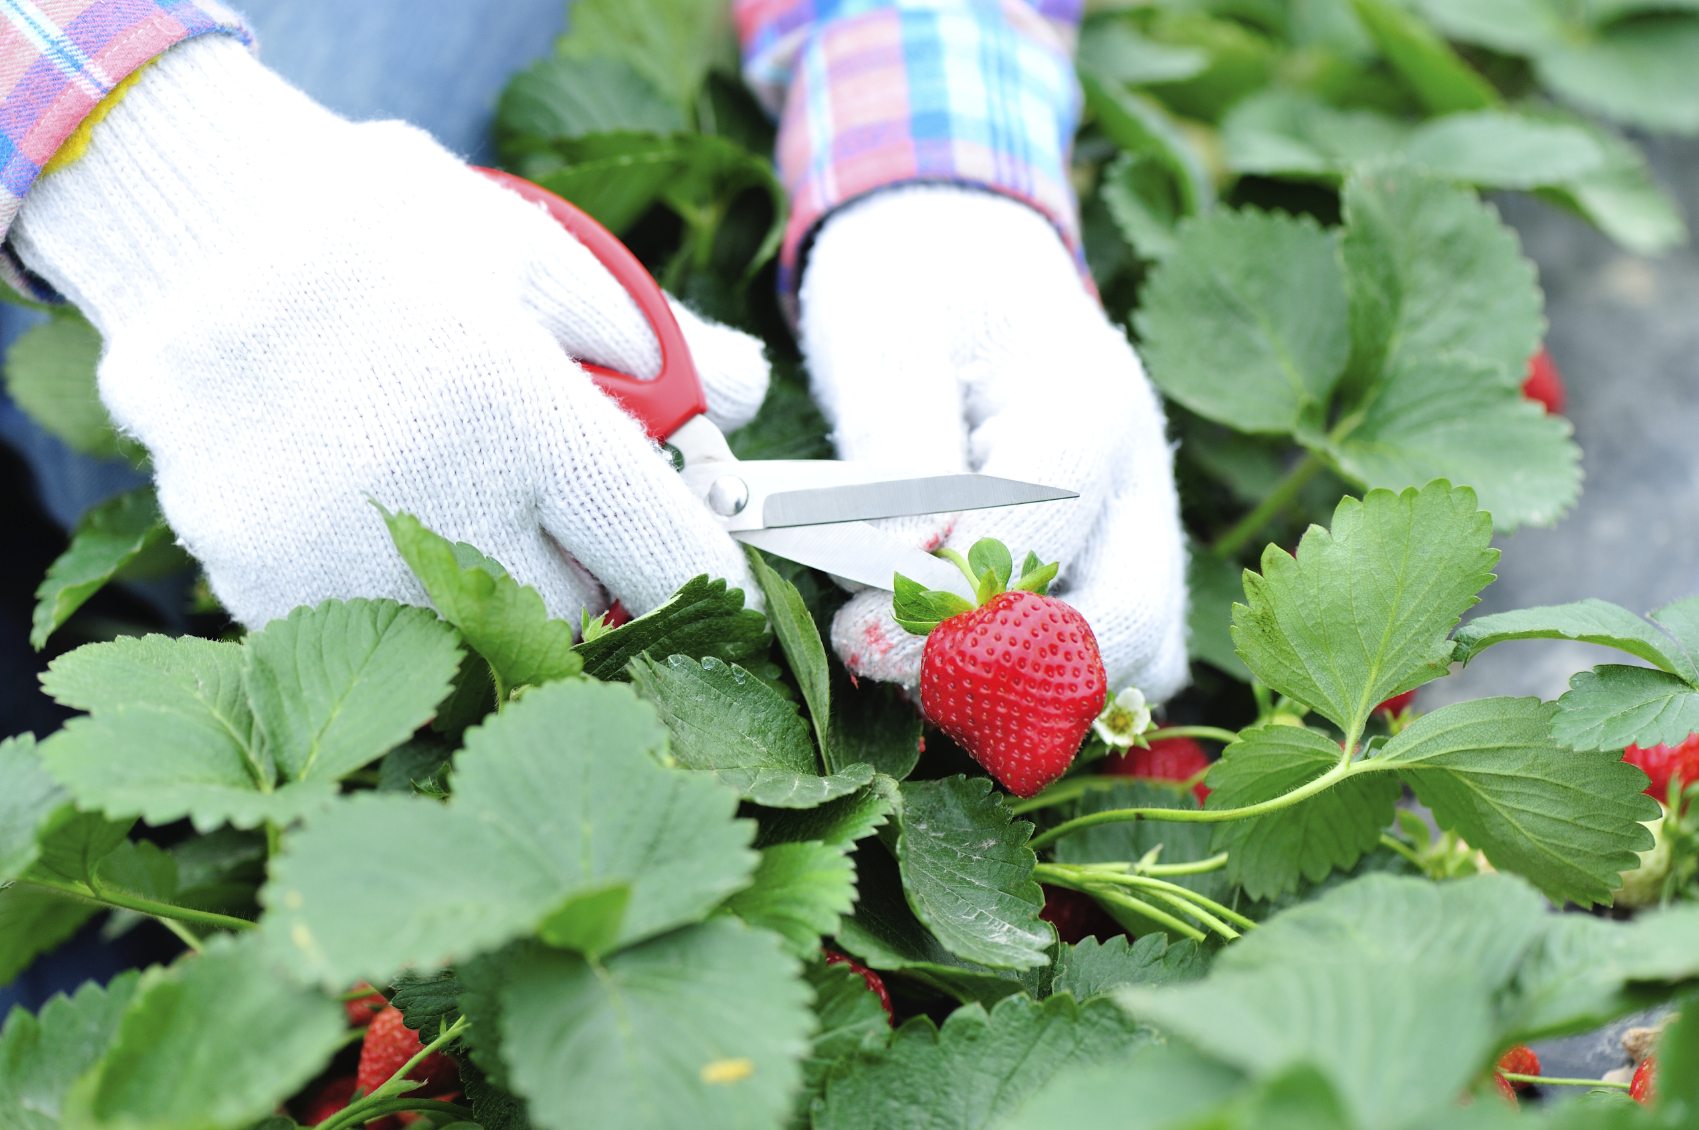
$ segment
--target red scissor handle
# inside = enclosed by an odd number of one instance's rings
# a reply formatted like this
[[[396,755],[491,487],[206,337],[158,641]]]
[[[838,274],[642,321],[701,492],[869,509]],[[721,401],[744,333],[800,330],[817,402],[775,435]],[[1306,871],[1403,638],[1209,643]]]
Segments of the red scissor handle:
[[[603,226],[559,196],[527,180],[504,171],[474,166],[474,170],[528,201],[542,205],[556,221],[582,243],[632,297],[658,340],[661,363],[659,375],[650,381],[586,361],[579,361],[599,387],[642,424],[651,438],[663,443],[692,417],[705,413],[706,405],[702,384],[677,322],[658,284],[634,255]]]

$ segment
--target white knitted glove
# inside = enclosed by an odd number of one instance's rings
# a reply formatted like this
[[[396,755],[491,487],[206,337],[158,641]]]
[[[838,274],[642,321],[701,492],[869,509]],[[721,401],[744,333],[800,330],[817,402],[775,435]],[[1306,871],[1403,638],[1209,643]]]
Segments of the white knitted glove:
[[[98,385],[115,422],[150,450],[164,513],[235,618],[253,626],[325,597],[379,596],[426,603],[370,501],[413,514],[442,535],[477,546],[542,593],[551,613],[572,619],[617,597],[636,615],[655,607],[689,577],[706,571],[753,591],[742,554],[634,422],[598,391],[569,354],[649,377],[659,368],[658,349],[634,303],[582,246],[537,209],[472,172],[423,133],[398,123],[352,125],[316,105],[222,37],[201,37],[166,54],[97,128],[87,156],[33,189],[12,234],[21,257],[87,313],[106,339]],[[766,391],[767,366],[756,340],[678,310],[718,424],[734,426],[752,415]]]
[[[948,185],[883,190],[830,216],[812,247],[801,290],[801,333],[813,383],[842,457],[905,465],[933,473],[973,470],[1077,490],[1079,500],[902,522],[917,544],[935,549],[941,540],[963,551],[980,537],[997,536],[1020,558],[1029,550],[1063,567],[1053,592],[1081,609],[1097,636],[1112,689],[1137,684],[1153,702],[1170,697],[1185,681],[1185,561],[1162,409],[1129,343],[1084,288],[1061,239],[1041,214],[1011,199]],[[893,623],[889,594],[870,590],[854,596],[833,622],[832,643],[854,673],[913,686],[924,642]]]

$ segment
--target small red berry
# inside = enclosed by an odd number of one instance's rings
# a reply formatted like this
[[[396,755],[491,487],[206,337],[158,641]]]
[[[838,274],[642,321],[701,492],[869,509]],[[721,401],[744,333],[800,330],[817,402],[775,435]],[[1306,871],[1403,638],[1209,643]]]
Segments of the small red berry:
[[[1671,780],[1676,779],[1685,784],[1699,782],[1699,733],[1695,733],[1673,746],[1658,744],[1645,747],[1631,745],[1625,751],[1623,760],[1642,769],[1651,778],[1645,793],[1661,801],[1666,801]]]
[[[1044,904],[1039,917],[1055,926],[1060,942],[1076,944],[1087,937],[1106,939],[1125,932],[1124,928],[1105,912],[1095,899],[1084,893],[1067,888],[1043,885]]]
[[[1559,414],[1563,412],[1566,400],[1565,390],[1560,374],[1546,349],[1542,346],[1530,359],[1526,377],[1522,387],[1524,397],[1542,404],[1548,413]]]
[[[349,1025],[353,1027],[362,1027],[370,1023],[374,1016],[388,1005],[387,999],[367,982],[362,981],[352,987],[351,992],[366,990],[364,995],[342,1001]]]
[[[879,974],[844,954],[830,950],[823,950],[825,960],[828,965],[842,964],[862,976],[868,987],[877,995],[884,1010],[893,1026],[895,1022],[894,1009],[888,992]]]
[[[1095,637],[1080,613],[1060,600],[1020,589],[996,594],[979,607],[944,619],[928,635],[922,657],[920,683],[922,711],[1014,795],[1029,798],[1065,772],[1107,700],[1107,679]]]
[[[1513,1107],[1518,1107],[1519,1103],[1515,1088],[1511,1083],[1502,1073],[1495,1071],[1493,1076],[1496,1088],[1502,1097]]]
[[[1112,755],[1105,759],[1103,769],[1105,774],[1139,778],[1178,781],[1190,780],[1209,767],[1210,761],[1202,746],[1190,738],[1178,737],[1155,740],[1146,748],[1133,748],[1120,756]],[[1194,794],[1201,804],[1208,796],[1211,790],[1202,780],[1194,786]]]
[[[1375,712],[1381,714],[1390,720],[1397,717],[1411,707],[1416,696],[1417,690],[1413,689],[1386,699],[1375,708]]]
[[[1655,1100],[1655,1085],[1656,1063],[1655,1057],[1647,1057],[1636,1068],[1630,1084],[1630,1096],[1637,1102],[1648,1105]]]
[[[1525,1044],[1517,1044],[1508,1049],[1500,1058],[1497,1065],[1500,1072],[1511,1074],[1535,1076],[1540,1074],[1541,1068],[1537,1054]],[[1512,1085],[1519,1090],[1526,1088],[1532,1084],[1512,1080]]]
[[[300,1120],[303,1125],[313,1126],[344,1110],[349,1104],[356,1088],[356,1079],[352,1074],[329,1080],[316,1092],[303,1109]]]
[[[391,1005],[378,1013],[369,1024],[362,1045],[357,1074],[357,1088],[361,1094],[369,1094],[392,1076],[423,1047],[419,1033],[405,1026],[402,1012]],[[417,1093],[429,1096],[457,1089],[459,1085],[458,1067],[452,1059],[440,1052],[427,1056],[407,1078],[423,1082]]]

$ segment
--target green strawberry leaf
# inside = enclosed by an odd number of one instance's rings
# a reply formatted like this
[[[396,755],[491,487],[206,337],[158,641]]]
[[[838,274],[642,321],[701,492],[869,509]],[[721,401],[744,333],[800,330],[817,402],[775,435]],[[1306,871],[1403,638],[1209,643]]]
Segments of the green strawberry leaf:
[[[890,777],[876,776],[868,786],[848,795],[808,809],[770,809],[759,813],[760,823],[757,846],[813,840],[835,845],[849,845],[872,834],[885,824],[896,803],[897,785]]]
[[[276,770],[259,737],[243,683],[244,651],[240,644],[147,635],[88,645],[55,659],[41,681],[48,693],[64,705],[92,711],[91,716],[73,719],[41,745],[43,763],[81,805],[119,817],[139,816],[156,826],[187,817],[203,832],[226,822],[248,829],[266,822],[286,823],[332,797],[335,785],[327,779],[275,788]]]
[[[55,949],[69,938],[98,912],[97,906],[43,889],[21,885],[0,886],[0,984],[9,984],[39,956]]]
[[[1603,169],[1608,156],[1591,131],[1577,125],[1495,109],[1451,114],[1435,118],[1414,130],[1402,154],[1407,161],[1440,177],[1484,187],[1531,189],[1546,185],[1565,184]]]
[[[1176,246],[1176,228],[1184,215],[1179,192],[1167,167],[1155,157],[1123,152],[1104,169],[1099,183],[1098,196],[1128,250],[1140,261],[1160,261],[1172,254]]]
[[[665,134],[685,130],[690,124],[679,107],[627,60],[606,56],[566,59],[551,55],[513,76],[504,89],[497,110],[497,128],[504,157],[511,163],[542,144],[613,131],[626,131]]]
[[[811,1125],[820,1130],[878,1130],[899,1126],[924,1126],[938,1130],[977,1130],[994,1126],[1003,1115],[1066,1066],[1120,1060],[1150,1038],[1131,1018],[1106,1000],[1079,1004],[1064,994],[1039,1003],[1023,996],[1008,997],[988,1009],[977,1003],[957,1008],[939,1028],[928,1018],[913,1019],[896,1032],[887,1048],[844,1061],[829,1077],[824,1096],[815,1102]]]
[[[822,936],[835,934],[841,917],[850,911],[856,900],[856,875],[847,844],[831,845],[816,841],[775,844],[763,849],[751,885],[729,898],[726,908],[750,925],[770,930],[784,939],[792,953],[806,959],[818,953]]]
[[[501,686],[508,689],[544,683],[577,674],[583,669],[583,658],[574,651],[574,632],[571,623],[550,618],[538,591],[511,578],[502,567],[466,544],[450,542],[425,527],[414,516],[383,511],[392,539],[407,564],[424,587],[434,607],[489,664]]]
[[[1691,81],[1691,62],[1699,46],[1699,16],[1668,14],[1621,21],[1594,29],[1578,42],[1562,42],[1538,53],[1533,62],[1540,82],[1567,102],[1631,125],[1657,131],[1691,133],[1699,129],[1699,95]]]
[[[1359,173],[1347,181],[1342,196],[1346,224],[1341,249],[1350,304],[1353,369],[1361,374],[1407,370],[1420,374],[1445,354],[1460,354],[1492,369],[1506,386],[1518,389],[1543,334],[1542,299],[1533,264],[1523,256],[1515,233],[1470,190],[1398,169]]]
[[[459,998],[463,987],[452,969],[423,974],[414,970],[404,970],[392,982],[391,1003],[402,1012],[405,1025],[413,1030],[434,1035],[445,1029],[459,1017]]]
[[[1037,916],[1043,904],[1042,890],[1032,876],[1037,859],[1028,844],[1033,826],[1012,818],[988,779],[957,776],[942,780],[904,782],[898,790],[896,852],[905,894],[911,909],[949,951],[964,959],[996,967],[1021,969],[1050,964],[1046,949],[1054,943],[1054,930]]]
[[[714,5],[703,5],[691,0],[583,0],[574,7],[568,33],[557,43],[557,52],[571,67],[589,59],[615,59],[627,64],[682,110],[692,108],[711,69],[735,71],[735,42],[730,33],[728,12]]]
[[[1121,934],[1102,941],[1089,937],[1076,944],[1065,944],[1059,947],[1051,988],[1052,993],[1069,993],[1082,1002],[1130,985],[1156,985],[1191,981],[1204,976],[1208,961],[1205,951],[1189,939],[1172,942],[1162,933],[1151,933],[1133,942]]]
[[[1579,213],[1625,249],[1638,255],[1653,256],[1681,245],[1687,240],[1687,227],[1678,204],[1656,180],[1644,155],[1629,141],[1585,118],[1565,118],[1570,125],[1588,131],[1605,157],[1600,167],[1558,186],[1545,189],[1541,194]]]
[[[1243,682],[1250,682],[1251,675],[1235,650],[1231,633],[1232,607],[1242,596],[1241,569],[1235,561],[1208,553],[1193,552],[1188,563],[1188,644],[1191,657]]]
[[[1381,832],[1390,823],[1401,789],[1398,781],[1369,775],[1348,778],[1322,792],[1270,814],[1214,825],[1213,849],[1229,853],[1226,875],[1254,898],[1267,899],[1295,890],[1301,881],[1319,882],[1335,871],[1349,869],[1377,845]],[[1344,756],[1336,740],[1310,729],[1269,724],[1246,732],[1225,750],[1210,774],[1211,809],[1232,809],[1273,800],[1338,768]]]
[[[1644,775],[1620,761],[1620,754],[1568,752],[1557,748],[1550,733],[1554,706],[1531,699],[1491,698],[1446,706],[1422,716],[1395,737],[1366,765],[1395,770],[1430,808],[1441,828],[1456,831],[1498,868],[1524,876],[1552,898],[1587,905],[1607,901],[1619,881],[1619,873],[1636,865],[1636,852],[1651,847],[1651,835],[1640,823],[1657,817],[1657,804],[1642,794]]]
[[[1181,215],[1206,214],[1215,202],[1214,184],[1204,160],[1169,111],[1152,99],[1123,88],[1110,78],[1096,73],[1084,65],[1078,71],[1088,112],[1098,127],[1122,150],[1151,160],[1167,174],[1177,195]]]
[[[1222,211],[1181,225],[1176,250],[1150,275],[1136,323],[1151,377],[1163,392],[1200,415],[1246,432],[1294,432],[1303,423],[1319,421],[1349,355],[1350,341],[1344,283],[1333,236],[1312,221],[1278,214]]]
[[[1335,512],[1331,530],[1313,526],[1303,536],[1296,558],[1271,545],[1262,556],[1262,573],[1244,573],[1246,604],[1234,606],[1233,638],[1240,657],[1263,683],[1317,710],[1351,736],[1359,734],[1374,707],[1388,698],[1446,673],[1453,653],[1448,634],[1492,577],[1491,520],[1476,507],[1474,492],[1439,481],[1418,490],[1371,492],[1362,500],[1343,498]]]
[[[1418,363],[1405,354],[1380,376],[1352,427],[1329,437],[1327,447],[1341,473],[1367,487],[1400,490],[1441,478],[1476,489],[1481,504],[1501,531],[1529,524],[1550,525],[1575,504],[1581,485],[1580,450],[1571,438],[1572,427],[1565,417],[1550,414],[1503,382],[1491,367],[1462,356],[1441,356]]]
[[[81,314],[67,306],[55,307],[48,320],[21,333],[5,356],[5,391],[32,421],[76,451],[102,458],[125,458],[139,463],[146,457],[138,446],[118,436],[97,392],[96,370],[101,351],[101,336]]]
[[[515,1091],[527,1100],[534,1119],[547,1126],[597,1125],[668,1130],[681,1126],[730,1127],[778,1125],[799,1082],[814,1017],[799,966],[773,935],[722,917],[653,939],[594,964],[567,953],[526,946],[505,963],[497,990],[502,1051]]]
[[[469,733],[456,763],[453,798],[447,803],[392,795],[362,795],[337,804],[290,835],[260,898],[269,910],[261,926],[269,942],[303,976],[335,988],[363,978],[378,982],[406,966],[436,967],[489,949],[527,933],[574,898],[623,882],[631,888],[616,940],[622,946],[701,919],[748,882],[758,859],[747,847],[754,825],[734,818],[737,796],[712,781],[662,766],[667,734],[650,708],[625,686],[566,680],[536,688]]]
[[[900,971],[903,976],[960,1001],[992,1002],[1014,993],[1041,994],[1049,973],[1048,967],[1019,970],[998,969],[957,957],[917,919],[905,899],[898,869],[882,845],[872,842],[863,845],[854,857],[858,878],[858,895],[853,914],[840,922],[836,938],[837,946],[871,968],[884,971]]]
[[[711,656],[729,663],[747,663],[766,654],[770,646],[766,619],[757,611],[745,608],[742,590],[729,588],[725,581],[699,576],[687,582],[667,604],[597,638],[580,643],[576,649],[584,660],[584,674],[596,680],[621,681],[631,660],[640,654],[661,660],[677,654],[698,659]]]
[[[70,805],[68,795],[41,766],[33,736],[26,734],[0,740],[0,882],[13,879],[24,873],[40,856],[39,838],[67,815]]]
[[[869,784],[875,771],[867,764],[848,765],[843,772],[821,777],[806,723],[799,717],[794,702],[743,669],[710,657],[699,662],[677,655],[662,664],[641,656],[634,660],[628,672],[639,694],[654,705],[671,736],[670,750],[677,763],[687,769],[709,772],[749,800],[770,807],[807,808],[843,797]]]
[[[1403,121],[1371,109],[1338,109],[1317,96],[1294,90],[1270,87],[1234,105],[1222,123],[1222,143],[1229,166],[1238,173],[1334,180],[1361,162],[1382,160],[1406,146],[1411,130]]]
[[[760,552],[751,548],[746,551],[751,569],[767,603],[769,620],[811,716],[823,763],[830,773],[840,768],[829,744],[830,706],[830,676],[826,650],[812,616],[796,587],[770,567]]]
[[[431,720],[438,705],[447,697],[462,656],[454,633],[427,610],[388,602],[355,600],[301,608],[246,638],[244,679],[258,732],[264,740],[266,753],[286,781],[337,780],[394,748]]]
[[[1131,1056],[1092,1065],[1066,1066],[1014,1108],[1011,1116],[997,1123],[999,1130],[1174,1130],[1206,1126],[1214,1130],[1265,1130],[1274,1126],[1294,1130],[1323,1130],[1310,1121],[1267,1122],[1245,1125],[1225,1121],[1224,1107],[1236,1101],[1246,1082],[1241,1074],[1179,1042],[1152,1042],[1136,1050]]]
[[[215,942],[194,960],[144,973],[120,1021],[114,1038],[92,1073],[81,1078],[67,1097],[67,1122],[150,1130],[219,1130],[263,1118],[315,1076],[344,1041],[345,1021],[337,1003],[282,978],[251,942]]]
[[[807,967],[805,974],[815,996],[814,1009],[817,1021],[809,1055],[803,1062],[803,1093],[799,1101],[804,1116],[808,1104],[820,1093],[829,1074],[837,1063],[858,1052],[874,1053],[886,1045],[891,1035],[890,1022],[877,994],[873,992],[861,974],[842,964],[830,964],[817,959]]]
[[[1435,1096],[1460,1094],[1498,1051],[1490,998],[1482,983],[1466,970],[1377,961],[1349,953],[1317,953],[1277,971],[1238,972],[1219,969],[1205,980],[1183,985],[1121,988],[1115,996],[1135,1016],[1237,1068],[1265,1077],[1302,1065],[1313,1066],[1333,1086],[1352,1116],[1347,1125],[1367,1130],[1394,1130],[1435,1105]]]
[[[988,573],[994,578],[993,595],[1007,588],[1013,576],[1014,564],[1009,550],[1002,542],[992,538],[982,538],[969,548],[967,558],[972,574],[982,577]]]
[[[1529,608],[1476,617],[1455,632],[1456,660],[1466,663],[1490,646],[1514,640],[1541,639],[1565,639],[1616,648],[1694,683],[1699,683],[1699,665],[1680,636],[1675,639],[1626,609],[1606,601],[1590,598],[1566,604]],[[1683,624],[1687,606],[1672,606],[1664,612],[1675,610],[1674,623]]]
[[[1677,744],[1699,729],[1699,692],[1679,677],[1649,668],[1606,664],[1573,676],[1568,691],[1559,698],[1551,735],[1562,745],[1585,751],[1608,751],[1619,754],[1628,745]]]
[[[841,665],[833,665],[831,746],[840,760],[849,765],[867,763],[886,776],[899,780],[908,776],[918,764],[924,724],[921,714],[896,685],[868,680],[853,680]]]
[[[1418,101],[1431,113],[1439,115],[1490,108],[1499,102],[1496,90],[1414,14],[1390,0],[1351,0],[1351,7],[1378,48]]]
[[[584,889],[569,896],[546,915],[537,926],[537,937],[546,945],[579,953],[593,961],[614,947],[619,938],[631,896],[631,884],[618,880]]]
[[[1577,28],[1569,19],[1571,7],[1559,0],[1500,0],[1496,3],[1482,4],[1475,0],[1417,0],[1416,8],[1448,38],[1510,54],[1536,54],[1559,44]]]
[[[1699,951],[1691,943],[1699,928],[1699,908],[1689,905],[1644,912],[1625,922],[1580,915],[1555,915],[1519,969],[1504,1009],[1520,1040],[1592,1030],[1666,998],[1669,985],[1699,978]]]
[[[0,1034],[0,1110],[8,1111],[8,1130],[60,1130],[65,1096],[76,1079],[95,1065],[113,1040],[121,1019],[136,991],[140,974],[133,971],[120,974],[104,986],[88,981],[71,996],[56,994],[33,1016],[19,1007],[11,1011]]]
[[[38,650],[44,647],[51,635],[84,603],[126,569],[144,561],[162,548],[172,553],[171,533],[160,515],[157,500],[151,488],[139,488],[117,496],[90,509],[81,518],[66,550],[52,563],[37,590],[29,642]]]

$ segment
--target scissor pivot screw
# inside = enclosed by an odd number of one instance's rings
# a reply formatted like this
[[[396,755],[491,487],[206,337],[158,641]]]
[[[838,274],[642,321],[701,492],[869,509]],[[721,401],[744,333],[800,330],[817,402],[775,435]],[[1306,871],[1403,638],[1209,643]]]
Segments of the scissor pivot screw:
[[[749,499],[749,488],[742,478],[727,475],[716,479],[711,485],[708,493],[707,500],[712,510],[720,516],[730,518],[740,513],[747,506]]]

